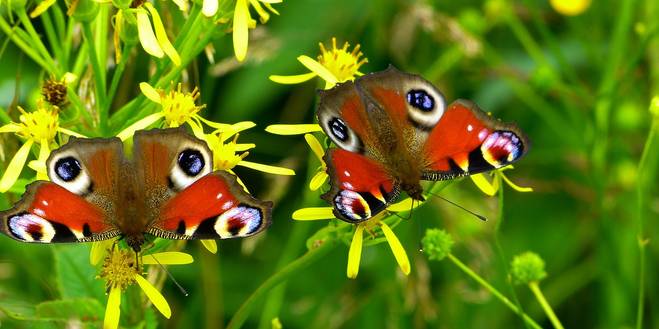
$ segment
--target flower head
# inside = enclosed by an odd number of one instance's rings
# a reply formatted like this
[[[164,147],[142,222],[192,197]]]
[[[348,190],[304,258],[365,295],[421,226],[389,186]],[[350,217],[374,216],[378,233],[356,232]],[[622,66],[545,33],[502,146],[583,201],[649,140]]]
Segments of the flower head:
[[[130,31],[136,28],[139,41],[145,51],[149,54],[158,58],[162,58],[166,55],[177,66],[181,66],[181,60],[179,54],[173,46],[168,37],[162,21],[158,12],[150,2],[146,1],[133,1],[130,7],[120,8],[115,17],[114,41],[117,63],[120,59],[121,51],[119,45],[119,40],[123,37],[133,38],[124,32]]]
[[[566,16],[574,16],[579,15],[586,11],[590,6],[592,0],[550,0],[551,6],[559,13]]]
[[[42,105],[35,111],[31,112],[27,112],[19,106],[18,108],[21,113],[18,123],[12,122],[0,127],[0,133],[13,133],[26,141],[19,149],[9,163],[5,172],[0,179],[0,193],[4,193],[11,188],[18,178],[27,160],[31,147],[36,144],[39,145],[38,157],[36,161],[30,163],[30,167],[37,172],[37,179],[47,179],[45,163],[50,153],[51,145],[55,142],[55,138],[58,132],[73,136],[84,137],[84,136],[59,126],[59,116],[56,108],[44,105]]]
[[[164,127],[176,127],[188,124],[192,129],[194,135],[201,139],[204,136],[202,123],[214,128],[224,128],[230,125],[213,122],[205,119],[198,114],[206,105],[196,105],[196,101],[201,95],[196,87],[190,92],[183,91],[181,82],[175,89],[173,87],[169,92],[162,89],[156,89],[147,83],[141,82],[140,87],[143,94],[150,100],[161,105],[161,110],[145,117],[126,128],[117,135],[120,139],[125,140],[132,136],[135,131],[146,128],[161,120]]]
[[[515,283],[520,284],[527,284],[531,282],[538,282],[546,277],[545,264],[540,256],[532,252],[525,252],[525,253],[515,256],[511,263],[511,275]]]
[[[172,265],[191,264],[193,260],[190,255],[179,252],[166,252],[136,257],[135,253],[126,249],[120,249],[115,246],[107,250],[107,254],[100,271],[98,278],[105,280],[108,297],[104,322],[104,329],[114,329],[118,327],[120,316],[121,292],[126,290],[131,285],[136,284],[140,287],[149,300],[164,317],[171,318],[171,309],[166,300],[158,290],[146,279],[142,275],[143,270],[142,266],[151,264]]]
[[[65,74],[63,78],[59,80],[55,79],[49,79],[45,81],[42,87],[41,92],[43,98],[47,103],[56,107],[60,108],[68,103],[67,94],[67,85],[73,82],[77,78],[74,74],[69,72]]]
[[[312,72],[309,73],[290,76],[270,75],[270,80],[283,84],[295,84],[305,82],[316,76],[320,77],[326,82],[325,89],[329,89],[339,83],[353,80],[356,77],[364,74],[358,70],[362,65],[368,62],[367,58],[362,58],[363,55],[358,44],[351,50],[348,42],[344,43],[343,47],[337,48],[336,38],[332,38],[332,47],[327,50],[323,43],[319,43],[320,49],[320,53],[315,60],[303,54],[297,58],[299,62]]]
[[[278,15],[280,14],[270,4],[283,2],[283,0],[237,0],[234,11],[233,20],[233,43],[235,56],[238,61],[243,61],[247,54],[249,34],[247,29],[256,27],[256,21],[251,16],[249,7],[252,6],[259,16],[260,23],[265,24],[269,19],[270,15],[268,11]],[[213,16],[217,11],[219,0],[203,0],[202,12],[207,16]],[[266,11],[264,7],[268,9]]]
[[[491,183],[485,176],[487,174],[479,174],[471,175],[470,177],[476,186],[487,195],[491,196],[495,195],[501,186],[501,182],[502,180],[515,190],[519,192],[532,192],[534,188],[528,187],[520,187],[514,183],[503,174],[503,171],[513,169],[513,165],[510,165],[490,172],[492,179]]]
[[[427,229],[424,237],[422,240],[423,252],[427,254],[430,260],[442,260],[446,257],[451,253],[451,249],[454,243],[451,235],[444,230],[440,229]]]
[[[410,273],[410,264],[406,253],[400,242],[388,224],[383,221],[387,212],[383,212],[364,222],[355,225],[345,224],[347,226],[354,226],[355,230],[351,242],[348,256],[347,275],[350,278],[357,278],[363,245],[363,234],[365,230],[370,233],[374,239],[377,235],[375,231],[379,227],[389,245],[400,268],[406,275]],[[294,220],[306,221],[313,220],[334,219],[333,208],[329,207],[310,207],[296,210],[292,216]],[[386,209],[390,212],[395,212],[408,211],[421,203],[408,198],[400,202],[391,205]]]

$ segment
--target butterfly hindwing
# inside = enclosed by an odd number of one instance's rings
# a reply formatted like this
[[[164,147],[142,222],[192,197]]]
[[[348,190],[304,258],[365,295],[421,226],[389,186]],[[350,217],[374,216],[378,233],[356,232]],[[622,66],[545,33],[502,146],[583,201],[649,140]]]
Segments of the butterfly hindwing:
[[[464,100],[457,100],[450,105],[437,124],[430,133],[423,149],[424,163],[423,180],[443,180],[500,168],[518,160],[528,149],[528,142],[526,137],[515,125],[503,123],[490,117],[480,109],[472,102]]]
[[[334,214],[339,218],[352,223],[357,223],[368,219],[383,211],[398,196],[399,190],[398,183],[386,171],[382,165],[366,156],[340,149],[329,149],[326,154],[324,159],[328,167],[331,189],[321,197],[331,203],[334,208]]]
[[[22,199],[11,209],[0,212],[0,231],[19,241],[41,243],[74,242],[81,242],[101,240],[110,238],[121,233],[110,225],[102,209],[81,197],[54,183],[43,181],[38,181],[29,185]]]
[[[172,239],[221,239],[250,236],[258,233],[270,226],[271,218],[272,202],[261,201],[246,193],[238,183],[236,177],[223,171],[217,171],[204,176],[193,183],[164,204],[160,212],[158,221],[152,224],[147,232],[156,236]]]

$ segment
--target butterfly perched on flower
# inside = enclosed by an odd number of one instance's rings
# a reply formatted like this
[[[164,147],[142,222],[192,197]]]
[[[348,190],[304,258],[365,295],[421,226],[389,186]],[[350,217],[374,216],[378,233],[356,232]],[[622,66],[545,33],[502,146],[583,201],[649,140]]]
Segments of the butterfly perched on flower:
[[[351,223],[358,223],[366,220],[381,212],[398,197],[401,190],[416,200],[424,200],[420,180],[445,180],[500,168],[518,160],[528,149],[528,141],[524,134],[513,124],[505,124],[492,118],[471,101],[457,100],[449,105],[443,94],[428,81],[417,75],[406,73],[391,67],[384,71],[368,74],[325,91],[319,91],[320,99],[317,112],[318,121],[323,130],[338,147],[330,149],[325,155],[331,187],[322,197],[333,205],[335,217]]]
[[[136,252],[140,251],[147,234],[168,239],[222,239],[254,235],[266,229],[271,223],[272,202],[258,200],[250,195],[238,184],[235,176],[222,171],[213,171],[212,154],[205,142],[180,129],[159,129],[135,132],[131,159],[127,158],[120,138],[99,138],[85,139],[73,138],[65,145],[51,154],[47,162],[48,175],[51,181],[36,181],[28,186],[22,198],[11,209],[0,212],[0,232],[22,242],[46,243],[99,241],[119,236]]]

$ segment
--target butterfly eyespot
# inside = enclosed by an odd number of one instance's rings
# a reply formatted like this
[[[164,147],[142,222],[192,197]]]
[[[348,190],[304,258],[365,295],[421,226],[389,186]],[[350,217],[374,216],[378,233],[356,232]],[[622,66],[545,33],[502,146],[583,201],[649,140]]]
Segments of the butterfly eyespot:
[[[173,162],[168,179],[168,185],[171,189],[178,190],[182,190],[200,178],[212,171],[212,155],[204,148],[190,143],[181,147],[181,150]]]
[[[329,126],[334,137],[338,139],[343,142],[347,141],[349,139],[348,130],[347,126],[345,124],[342,119],[337,118],[333,118],[333,119],[329,121]]]
[[[408,90],[406,94],[406,101],[408,105],[408,121],[417,128],[426,131],[431,130],[440,120],[446,108],[446,102],[444,96],[438,90],[433,87],[425,85],[412,85]]]
[[[351,128],[344,122],[344,120],[338,117],[331,116],[329,117],[320,117],[320,123],[323,129],[333,142],[343,149],[353,152],[362,153],[363,151],[363,147],[361,141]]]
[[[55,172],[60,179],[66,182],[70,182],[77,178],[81,174],[82,168],[78,160],[73,157],[69,156],[70,157],[65,157],[60,159],[56,161],[55,166]]]
[[[435,101],[432,96],[427,93],[426,91],[413,89],[408,92],[406,96],[408,104],[420,110],[427,112],[432,111],[434,107]]]
[[[204,157],[202,155],[200,151],[191,149],[186,149],[179,154],[178,159],[178,164],[184,173],[190,176],[195,176],[199,174],[203,169],[205,165]]]

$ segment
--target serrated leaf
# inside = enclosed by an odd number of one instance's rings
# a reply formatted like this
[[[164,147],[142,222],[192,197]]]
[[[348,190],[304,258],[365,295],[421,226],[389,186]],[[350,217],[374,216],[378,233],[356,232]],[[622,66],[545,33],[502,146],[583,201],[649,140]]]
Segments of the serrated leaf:
[[[90,298],[79,298],[75,299],[72,299],[49,301],[36,305],[36,315],[41,318],[45,318],[67,320],[76,319],[82,322],[95,322],[99,321],[103,318],[104,308],[98,300]]]
[[[89,257],[90,247],[81,245],[70,245],[68,246],[60,246],[53,248],[54,252],[56,276],[57,283],[61,296],[65,299],[72,298],[91,297],[100,300],[105,299],[104,284],[102,280],[96,279],[97,273],[97,269],[89,263]]]

